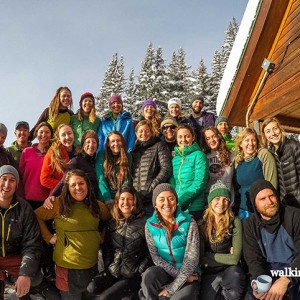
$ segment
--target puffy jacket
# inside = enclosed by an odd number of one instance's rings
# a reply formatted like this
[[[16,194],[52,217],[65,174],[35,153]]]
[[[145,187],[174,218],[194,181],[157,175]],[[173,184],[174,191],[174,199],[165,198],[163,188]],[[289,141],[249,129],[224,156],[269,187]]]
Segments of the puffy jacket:
[[[1,252],[1,258],[10,255],[22,255],[22,263],[19,272],[19,276],[26,276],[33,277],[38,270],[42,249],[40,230],[33,211],[29,203],[18,197],[14,196],[9,208],[4,212],[0,211],[1,225],[1,242],[0,246]]]
[[[205,190],[209,174],[208,164],[208,160],[205,154],[200,149],[197,143],[195,142],[190,146],[185,146],[181,153],[178,146],[174,148],[175,156],[172,161],[173,171],[173,175],[170,181],[171,184],[175,189],[178,195],[178,201],[180,206],[183,211],[198,211],[204,209],[206,203],[204,195]]]
[[[138,274],[141,274],[146,268],[150,260],[150,256],[145,237],[145,228],[146,218],[140,215],[132,215],[129,219],[121,220],[118,225],[115,219],[110,220],[108,228],[108,242],[103,244],[106,249],[104,251],[104,257],[106,253],[113,255],[112,259],[109,263],[108,269],[113,276],[118,277],[122,276],[126,278],[131,278]]]
[[[74,134],[74,144],[80,147],[81,145],[81,140],[84,133],[88,130],[92,130],[96,132],[97,133],[99,128],[100,122],[101,122],[99,117],[96,117],[96,118],[93,123],[89,121],[89,117],[84,115],[82,120],[78,120],[78,116],[79,115],[75,114],[71,116],[70,124],[73,130]]]
[[[269,151],[273,154],[276,162],[277,167],[280,198],[281,200],[285,200],[287,204],[293,206],[300,207],[300,145],[297,141],[285,137],[283,141],[279,147],[276,152],[273,145],[270,145]]]
[[[131,151],[134,145],[135,141],[135,131],[132,119],[131,114],[127,112],[121,112],[118,116],[116,120],[112,117],[112,113],[110,113],[104,116],[104,118],[100,124],[98,132],[99,140],[99,146],[98,151],[103,150],[106,142],[106,139],[109,133],[110,132],[114,130],[119,131],[123,136],[126,142],[127,150],[127,151]]]
[[[172,174],[171,159],[171,154],[166,144],[157,137],[152,137],[146,142],[137,141],[135,146],[131,153],[133,162],[132,170],[133,180],[133,184],[134,188],[138,191],[142,198],[144,202],[150,202],[152,198],[152,193],[154,189],[157,185],[161,183],[168,182]]]

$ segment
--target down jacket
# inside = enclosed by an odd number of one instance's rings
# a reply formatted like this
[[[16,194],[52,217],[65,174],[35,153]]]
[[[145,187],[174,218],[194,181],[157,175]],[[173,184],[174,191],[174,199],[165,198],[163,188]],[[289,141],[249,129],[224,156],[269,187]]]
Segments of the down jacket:
[[[40,230],[33,211],[29,203],[22,199],[14,196],[8,209],[4,212],[0,211],[1,223],[1,243],[0,247],[1,253],[1,258],[10,255],[22,255],[22,261],[18,276],[26,276],[33,277],[38,271],[42,248]]]
[[[133,183],[134,188],[137,190],[143,200],[144,203],[152,201],[152,193],[154,189],[157,185],[161,183],[168,182],[172,174],[171,158],[171,154],[166,144],[157,137],[152,137],[146,142],[137,141],[135,146],[131,153],[133,163],[132,167]]]
[[[145,237],[145,228],[146,218],[140,215],[133,215],[126,220],[120,220],[119,225],[114,218],[109,221],[107,242],[104,243],[104,260],[109,259],[109,264],[108,269],[113,276],[117,278],[121,276],[127,278],[131,278],[142,273],[147,268],[150,261],[150,256]],[[111,255],[111,258],[106,257]]]
[[[269,150],[274,156],[276,163],[277,167],[278,179],[278,183],[280,195],[280,199],[286,201],[286,204],[293,206],[300,207],[300,145],[297,141],[285,137],[283,141],[280,145],[276,152],[274,146],[270,144]]]

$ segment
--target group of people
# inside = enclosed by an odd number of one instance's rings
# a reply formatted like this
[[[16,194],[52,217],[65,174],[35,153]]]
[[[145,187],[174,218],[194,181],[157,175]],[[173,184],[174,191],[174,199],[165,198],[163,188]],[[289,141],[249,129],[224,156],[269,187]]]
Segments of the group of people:
[[[293,299],[300,299],[300,285],[297,278],[285,273],[273,277],[273,284],[268,292],[259,293],[251,280],[260,275],[299,268],[300,250],[298,239],[300,227],[300,148],[298,142],[286,136],[278,120],[272,116],[263,121],[261,139],[251,127],[241,130],[234,140],[230,134],[231,129],[227,118],[204,111],[204,98],[200,95],[191,100],[192,115],[183,114],[181,99],[173,98],[168,101],[168,113],[161,119],[156,102],[151,99],[143,101],[140,120],[133,120],[130,113],[123,111],[123,101],[120,95],[113,95],[109,100],[110,112],[101,119],[96,115],[94,95],[88,91],[81,96],[77,113],[72,112],[72,93],[68,87],[60,87],[32,129],[26,121],[17,121],[15,129],[16,141],[9,147],[3,148],[8,129],[0,122],[0,214],[1,218],[0,299],[4,294],[5,281],[9,278],[15,280],[16,295],[21,299],[30,299],[30,286],[39,285],[48,270],[54,270],[58,292],[53,299],[121,299],[125,297],[144,299],[245,299],[282,299],[288,295]]]

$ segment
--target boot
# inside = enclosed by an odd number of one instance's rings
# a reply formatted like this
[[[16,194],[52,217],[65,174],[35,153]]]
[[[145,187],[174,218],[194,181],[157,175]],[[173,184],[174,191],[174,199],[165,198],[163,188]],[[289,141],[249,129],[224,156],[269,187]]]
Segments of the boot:
[[[5,284],[4,280],[0,280],[0,300],[4,300],[5,285]]]

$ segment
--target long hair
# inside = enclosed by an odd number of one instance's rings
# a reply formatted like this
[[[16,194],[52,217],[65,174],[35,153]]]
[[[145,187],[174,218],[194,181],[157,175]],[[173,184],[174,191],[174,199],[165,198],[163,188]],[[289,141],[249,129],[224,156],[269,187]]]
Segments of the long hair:
[[[262,124],[262,145],[265,147],[269,146],[268,145],[268,140],[266,139],[264,131],[266,126],[270,123],[273,122],[275,122],[281,133],[281,143],[284,139],[284,130],[281,126],[280,122],[279,121],[276,117],[270,117],[266,119],[265,119],[263,123]]]
[[[257,144],[257,151],[260,147],[260,142],[258,137],[256,131],[250,128],[245,128],[245,129],[239,132],[235,140],[235,150],[236,156],[235,160],[237,164],[241,163],[244,159],[244,153],[241,146],[240,145],[241,143],[248,135],[253,134],[254,134]]]
[[[159,114],[157,110],[155,110],[154,115],[152,119],[146,119],[144,113],[144,111],[142,111],[142,116],[151,123],[152,128],[155,136],[159,136],[160,134],[160,119]]]
[[[94,190],[86,173],[81,170],[77,169],[75,169],[67,172],[64,182],[61,195],[60,198],[60,207],[59,212],[61,216],[66,217],[70,217],[72,212],[72,207],[76,200],[73,199],[70,193],[69,188],[69,183],[72,176],[78,176],[82,177],[85,182],[86,182],[88,191],[86,198],[82,201],[94,217],[99,218],[100,216],[100,209],[96,198],[94,194]]]
[[[211,242],[211,243],[222,242],[226,236],[230,234],[229,229],[230,224],[232,223],[234,219],[234,215],[230,207],[224,212],[218,221],[217,225],[215,219],[215,214],[212,208],[212,202],[210,202],[207,209],[205,210],[203,218],[203,221],[201,225],[201,231],[205,238]]]
[[[213,131],[214,135],[216,135],[219,142],[219,145],[217,150],[216,150],[218,153],[218,157],[220,161],[223,166],[229,166],[232,164],[231,157],[231,153],[226,144],[225,140],[220,132],[215,127],[211,126],[207,127],[202,130],[202,135],[203,142],[201,143],[203,146],[203,152],[206,154],[211,153],[211,148],[207,145],[205,136],[205,132],[209,130]]]
[[[95,107],[95,99],[93,102],[93,106],[89,114],[88,118],[90,123],[94,123],[97,117]],[[82,107],[82,103],[84,99],[81,101],[80,102],[80,107],[77,112],[77,117],[79,121],[82,121],[84,116],[84,113]],[[93,97],[88,97],[91,98]]]
[[[59,112],[60,100],[60,96],[61,92],[66,90],[70,92],[71,96],[70,108],[72,108],[73,103],[72,100],[72,95],[71,90],[67,87],[59,87],[56,91],[54,96],[49,105],[49,119],[52,120],[56,118],[58,116]]]
[[[126,149],[126,144],[125,140],[123,136],[120,132],[116,131],[111,131],[107,137],[105,149],[105,160],[103,165],[104,169],[104,174],[105,178],[109,185],[111,189],[119,189],[122,185],[128,178],[130,175],[129,168],[129,164]],[[113,154],[109,146],[109,139],[113,134],[117,135],[121,138],[122,145],[119,156],[116,161],[116,156]],[[118,171],[116,174],[116,166],[120,166]]]
[[[122,220],[124,220],[124,218],[123,214],[119,208],[119,200],[122,193],[128,192],[133,196],[134,202],[134,207],[132,211],[132,215],[137,215],[142,209],[142,202],[138,195],[136,191],[133,187],[128,185],[123,185],[118,191],[115,197],[114,202],[111,213],[112,213],[112,217],[116,220],[117,224]]]
[[[63,173],[66,169],[68,163],[63,156],[61,147],[62,145],[59,138],[59,133],[62,128],[66,126],[67,126],[73,131],[71,126],[67,124],[60,124],[57,128],[54,135],[54,140],[49,150],[50,152],[51,169],[55,170],[60,173]]]

